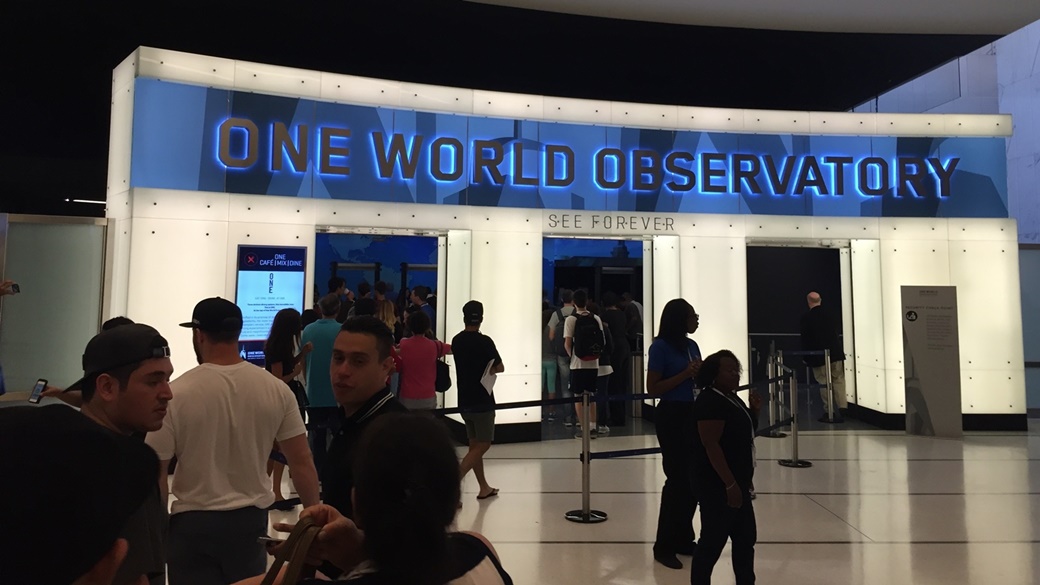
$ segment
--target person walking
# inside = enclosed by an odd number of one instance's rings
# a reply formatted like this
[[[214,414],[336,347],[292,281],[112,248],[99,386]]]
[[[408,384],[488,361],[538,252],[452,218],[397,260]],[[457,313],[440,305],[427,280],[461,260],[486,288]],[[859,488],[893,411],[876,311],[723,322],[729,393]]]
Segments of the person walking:
[[[439,358],[452,352],[451,346],[430,338],[431,321],[424,311],[415,311],[408,316],[408,327],[413,333],[412,337],[402,338],[398,354],[400,361],[400,386],[399,399],[404,406],[410,410],[433,410],[437,405],[435,386],[436,380],[436,364]]]
[[[542,365],[541,370],[542,386],[549,401],[556,399],[558,369],[557,358],[549,332],[552,330],[548,325],[555,311],[547,301],[543,301],[542,323]],[[555,421],[556,411],[556,405],[548,405],[547,410],[546,420],[551,423]]]
[[[321,319],[307,326],[303,331],[301,340],[304,345],[311,345],[312,350],[306,357],[305,367],[307,396],[309,404],[307,411],[309,426],[308,437],[316,468],[320,476],[325,462],[330,438],[337,432],[340,422],[337,403],[334,397],[329,367],[332,358],[333,346],[340,329],[340,322],[336,320],[341,308],[340,299],[336,294],[331,293],[319,299],[319,305],[322,315]]]
[[[648,393],[660,399],[655,412],[656,432],[662,453],[662,464],[666,479],[662,492],[656,538],[653,550],[655,560],[668,568],[681,569],[683,564],[676,558],[676,554],[691,555],[695,547],[695,535],[692,523],[697,501],[693,488],[693,464],[692,460],[693,438],[697,428],[694,418],[694,377],[701,367],[701,354],[696,342],[687,337],[699,327],[699,316],[688,302],[682,299],[673,299],[666,304],[662,311],[659,332],[649,348],[646,388]]]
[[[305,357],[313,348],[313,344],[301,345],[302,321],[300,313],[293,308],[284,308],[276,314],[264,347],[265,357],[265,369],[284,382],[290,389],[296,399],[301,416],[306,412],[307,402],[305,387],[302,381]],[[272,476],[275,500],[274,507],[278,509],[292,508],[285,504],[286,500],[282,492],[282,482],[285,464],[273,457],[268,460],[268,475]],[[271,452],[281,454],[276,442]]]
[[[838,330],[830,316],[822,306],[822,297],[816,292],[810,292],[807,296],[808,311],[801,318],[800,329],[802,349],[806,351],[822,351],[826,349],[830,351],[830,363],[826,363],[823,355],[813,355],[805,356],[805,362],[811,367],[815,380],[821,387],[823,415],[818,421],[828,423],[843,423],[847,408],[844,377],[844,349],[838,336]],[[829,367],[831,378],[831,389],[826,386]],[[833,395],[835,404],[831,405]],[[828,414],[833,412],[833,419]]]

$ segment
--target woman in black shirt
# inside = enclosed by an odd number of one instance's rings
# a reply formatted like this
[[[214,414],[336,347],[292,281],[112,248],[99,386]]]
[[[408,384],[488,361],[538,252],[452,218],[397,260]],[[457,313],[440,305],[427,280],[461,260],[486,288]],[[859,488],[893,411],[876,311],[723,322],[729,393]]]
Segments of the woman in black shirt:
[[[269,336],[264,345],[265,359],[265,368],[289,386],[297,400],[302,418],[306,405],[306,395],[302,384],[296,378],[302,373],[304,361],[301,357],[309,352],[312,345],[300,349],[300,341],[302,329],[302,321],[301,314],[293,308],[286,308],[279,311],[273,320]],[[273,489],[275,497],[274,509],[286,509],[285,499],[281,491],[281,485],[285,465],[278,460],[270,458],[267,464],[267,474],[273,477]],[[272,454],[277,453],[280,459],[280,450],[276,442],[272,449]]]
[[[732,560],[737,585],[750,585],[755,582],[754,565],[754,548],[757,538],[757,527],[750,495],[754,466],[753,443],[761,400],[753,391],[750,396],[751,408],[747,407],[735,392],[740,383],[741,363],[731,351],[722,350],[705,359],[696,378],[697,386],[702,389],[695,402],[694,415],[697,421],[694,455],[695,487],[701,509],[701,536],[692,558],[691,585],[709,585],[713,569],[727,541],[732,540]]]

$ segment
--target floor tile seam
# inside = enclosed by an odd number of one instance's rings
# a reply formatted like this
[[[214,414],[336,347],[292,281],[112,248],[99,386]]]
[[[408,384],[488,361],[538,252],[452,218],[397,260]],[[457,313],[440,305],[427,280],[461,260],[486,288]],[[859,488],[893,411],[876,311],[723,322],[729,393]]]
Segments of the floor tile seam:
[[[871,538],[858,528],[854,526],[847,520],[828,508],[818,501],[807,495],[804,495],[805,498],[811,501],[824,510],[848,526],[857,533],[872,542],[874,540]]]
[[[938,540],[906,541],[896,540],[867,540],[757,540],[755,545],[808,545],[812,546],[825,545],[974,545],[983,544],[998,545],[1021,544],[1040,544],[1040,540],[1036,539],[1028,540],[952,540],[948,541]],[[550,540],[528,541],[511,541],[495,539],[494,545],[551,545],[586,544],[605,545],[653,545],[655,541],[611,540]]]
[[[884,496],[888,497],[903,496],[963,496],[967,497],[976,496],[1040,496],[1040,492],[980,492],[974,493],[936,492],[916,492],[912,493],[904,492],[794,492],[756,491],[756,495],[783,496]],[[504,492],[503,495],[511,494],[544,494],[548,495],[571,494],[581,494],[582,490],[541,490],[537,491],[518,491]],[[593,495],[597,494],[612,495],[660,494],[660,490],[652,491],[629,491],[607,490],[605,491],[589,491]],[[463,493],[477,493],[478,490],[464,490]]]
[[[987,462],[1029,462],[1040,461],[1040,457],[997,459],[990,458],[986,459],[942,458],[832,458],[812,457],[808,456],[804,459],[811,461],[844,462]],[[556,456],[542,457],[521,457],[484,457],[484,461],[542,461],[567,460],[580,461],[579,456],[569,457]],[[655,461],[660,460],[660,456],[638,456],[608,459],[611,461],[624,460],[632,460]]]

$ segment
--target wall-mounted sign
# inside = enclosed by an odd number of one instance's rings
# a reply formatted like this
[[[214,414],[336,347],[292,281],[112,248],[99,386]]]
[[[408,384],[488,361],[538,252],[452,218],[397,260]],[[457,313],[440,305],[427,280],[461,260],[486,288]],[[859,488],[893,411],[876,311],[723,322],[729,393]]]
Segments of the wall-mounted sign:
[[[356,200],[630,212],[677,212],[844,216],[1007,217],[1005,138],[914,138],[743,134],[625,128],[431,113],[342,104],[192,86],[141,78],[136,80],[131,186]]]
[[[305,274],[307,249],[303,247],[259,246],[239,246],[238,251],[236,302],[243,314],[243,328],[240,338],[240,342],[243,358],[262,366],[264,362],[263,346],[269,334],[275,315],[282,309],[293,308],[302,313],[305,299]]]

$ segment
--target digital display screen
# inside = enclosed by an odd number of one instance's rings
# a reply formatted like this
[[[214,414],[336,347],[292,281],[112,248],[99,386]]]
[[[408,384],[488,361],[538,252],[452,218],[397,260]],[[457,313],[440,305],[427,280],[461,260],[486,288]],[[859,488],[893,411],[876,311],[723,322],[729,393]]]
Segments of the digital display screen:
[[[259,246],[239,246],[237,275],[236,302],[243,314],[243,327],[240,339],[240,348],[245,360],[264,366],[263,343],[268,337],[275,316],[281,309],[292,308],[302,312],[304,308],[307,249],[302,247]]]

